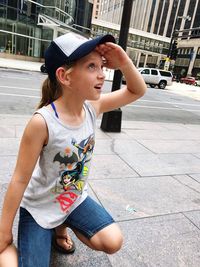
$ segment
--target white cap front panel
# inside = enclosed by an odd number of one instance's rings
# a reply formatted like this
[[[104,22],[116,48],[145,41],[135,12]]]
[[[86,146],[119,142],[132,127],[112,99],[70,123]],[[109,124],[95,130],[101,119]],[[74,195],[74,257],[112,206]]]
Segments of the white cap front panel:
[[[80,35],[70,32],[55,39],[54,41],[58,46],[64,53],[66,56],[70,56],[79,46],[88,41],[88,39]]]

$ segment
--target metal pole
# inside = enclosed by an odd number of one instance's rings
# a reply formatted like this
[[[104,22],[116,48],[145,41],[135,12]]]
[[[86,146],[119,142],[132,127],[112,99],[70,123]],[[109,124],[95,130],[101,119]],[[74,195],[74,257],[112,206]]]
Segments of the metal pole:
[[[173,32],[170,43],[169,48],[167,55],[168,58],[170,58],[171,54],[172,47],[174,35],[174,32]]]
[[[179,19],[189,20],[190,22],[191,18],[188,14],[188,16],[177,16],[175,22],[175,23],[172,34],[169,48],[168,52],[167,57],[170,57],[172,50],[172,45],[174,40],[176,36],[176,32],[179,36],[179,32],[183,32],[181,30],[177,31],[179,30],[176,30],[176,28],[178,20]]]
[[[133,2],[135,0],[125,0],[123,10],[121,23],[119,37],[119,42],[118,44],[126,51],[127,42],[129,29],[131,15]],[[122,113],[121,109],[119,109],[109,112],[103,114],[103,116],[101,124],[101,129],[108,132],[120,132],[121,130],[121,123]],[[114,73],[114,75],[112,87],[112,91],[116,91],[116,90],[120,89],[121,85],[122,75],[121,71],[117,70]]]
[[[119,40],[118,44],[126,51],[128,35],[130,22],[131,14],[132,10],[133,0],[125,0],[124,3],[122,18],[121,23],[120,31],[119,36]],[[112,87],[112,91],[118,90],[119,89],[121,85],[122,73],[118,70],[117,69],[114,73],[114,77]]]
[[[172,50],[172,46],[175,35],[176,28],[177,22],[179,17],[176,17],[174,26],[172,34],[169,48],[168,52],[167,57],[170,58]]]

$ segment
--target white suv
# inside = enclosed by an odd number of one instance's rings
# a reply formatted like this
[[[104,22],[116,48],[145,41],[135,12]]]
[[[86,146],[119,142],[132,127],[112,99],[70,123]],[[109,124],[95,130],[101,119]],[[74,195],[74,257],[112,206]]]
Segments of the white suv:
[[[166,85],[172,85],[172,78],[173,76],[171,72],[169,71],[162,70],[151,68],[139,68],[138,71],[140,72],[144,79],[145,83],[151,85],[149,86],[153,88],[157,85],[160,89],[165,89]]]

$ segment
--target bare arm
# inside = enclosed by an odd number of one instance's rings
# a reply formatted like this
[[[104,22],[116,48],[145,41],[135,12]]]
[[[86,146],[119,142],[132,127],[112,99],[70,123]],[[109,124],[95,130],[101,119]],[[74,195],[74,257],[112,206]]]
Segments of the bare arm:
[[[37,114],[30,120],[24,132],[21,142],[16,165],[12,178],[5,196],[1,218],[0,223],[0,253],[12,242],[12,228],[14,219],[22,198],[25,190],[28,184],[40,153],[44,144],[47,142],[48,134],[45,122],[43,118]]]
[[[101,45],[96,49],[106,60],[105,67],[113,69],[118,69],[122,72],[125,77],[126,81],[126,85],[121,89],[111,93],[102,94],[99,100],[95,101],[90,101],[96,110],[97,114],[103,113],[125,105],[130,103],[134,101],[143,96],[146,91],[146,85],[141,75],[135,67],[131,60],[123,49],[119,46],[115,44],[111,43],[108,43]]]

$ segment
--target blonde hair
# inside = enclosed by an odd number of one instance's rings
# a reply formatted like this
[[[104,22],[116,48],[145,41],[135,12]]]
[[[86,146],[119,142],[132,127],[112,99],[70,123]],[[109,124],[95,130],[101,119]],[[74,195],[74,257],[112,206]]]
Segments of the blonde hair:
[[[53,81],[50,80],[48,76],[44,81],[42,85],[42,96],[40,101],[37,107],[37,109],[41,108],[44,106],[46,106],[57,99],[62,95],[62,87],[59,81],[56,79]],[[68,66],[63,66],[66,70],[66,74],[72,73],[71,72],[73,68],[72,65]]]
[[[42,85],[42,96],[40,101],[37,107],[38,109],[44,107],[42,106],[46,106],[57,99],[59,97],[62,95],[62,90],[61,86],[58,82],[57,80],[53,81],[50,80],[48,76],[44,81]]]

